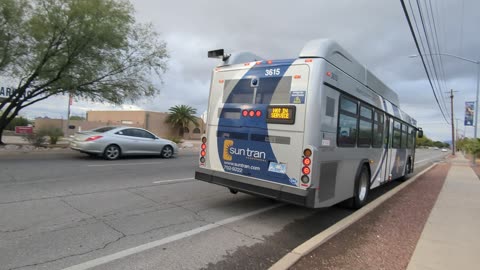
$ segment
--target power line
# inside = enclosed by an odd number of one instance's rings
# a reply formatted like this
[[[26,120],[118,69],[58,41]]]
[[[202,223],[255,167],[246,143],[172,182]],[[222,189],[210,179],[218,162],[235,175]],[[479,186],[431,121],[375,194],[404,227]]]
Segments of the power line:
[[[443,84],[444,89],[447,89],[447,86],[445,82],[446,81],[446,77],[444,67],[443,60],[440,54],[441,50],[440,47],[440,43],[438,37],[436,23],[434,14],[434,10],[432,6],[432,2],[433,1],[429,0],[430,11],[431,19],[432,17],[431,23],[433,24],[434,34],[434,44],[436,45],[437,57],[438,60],[440,64],[440,74],[442,78],[442,80],[438,83],[442,82]],[[444,100],[444,105],[446,103],[443,95],[442,93],[442,97]],[[444,91],[440,92],[443,93],[443,92]]]
[[[443,111],[439,102],[432,83],[427,67],[425,63],[425,60],[421,52],[418,41],[413,28],[411,20],[405,5],[404,0],[400,0],[403,10],[411,32],[413,38],[418,52],[420,57],[421,57],[422,63],[426,73],[428,80],[433,92],[436,101],[443,116],[443,117],[447,123],[449,123]]]
[[[460,39],[459,50],[458,54],[461,55],[462,55],[461,53],[463,45],[463,32],[464,18],[465,2],[466,1],[462,0],[461,20],[460,29]]]
[[[442,98],[443,104],[446,109],[446,105],[444,95],[439,83],[439,78],[438,73],[434,59],[435,57],[430,40],[427,29],[426,28],[422,8],[420,5],[419,0],[416,0],[416,2],[418,9],[422,27],[424,32],[425,38],[427,44],[428,52],[429,57],[430,57],[433,69],[433,73],[436,79],[435,80],[438,87],[437,90]],[[430,28],[430,32],[432,32],[431,29],[431,24],[429,24]],[[426,8],[427,12],[427,17],[428,15],[428,8]],[[447,111],[447,116],[448,114],[448,108]]]
[[[427,50],[422,37],[420,34],[421,32],[416,19],[415,12],[413,8],[410,0],[409,0],[409,4],[413,19],[417,32],[419,35],[420,44],[424,52],[427,52]],[[439,106],[440,109],[443,115],[447,114],[448,116],[448,111],[443,94],[441,89],[436,89],[432,85],[432,89],[434,93],[435,96],[436,92],[440,92],[441,100],[443,101]],[[432,70],[434,65],[433,61],[427,61],[427,69],[426,71],[428,76],[430,74],[428,70]],[[426,31],[424,31],[425,35],[425,41],[427,41],[428,35],[427,37]],[[437,86],[439,86],[438,83],[438,77],[436,81],[437,82]],[[418,9],[419,13],[422,12],[420,11],[422,10]],[[430,59],[432,59],[431,56],[431,51],[430,54]],[[424,26],[423,22],[421,22],[423,27]],[[440,106],[443,105],[443,108]],[[422,54],[421,51],[420,54]]]
[[[430,6],[432,19],[435,33],[437,47],[438,49],[438,53],[439,53],[443,50],[441,50],[440,42],[438,36],[436,24],[437,25],[435,18],[434,11],[434,10],[432,6],[432,2],[433,1],[429,0],[429,4]],[[439,58],[442,70],[442,75],[443,79],[444,87],[447,88],[446,81],[445,68],[444,70],[443,58],[439,55]],[[438,16],[438,2],[436,6],[437,14],[436,16]],[[439,23],[438,26],[440,32],[441,23],[440,25],[440,20],[439,19]]]

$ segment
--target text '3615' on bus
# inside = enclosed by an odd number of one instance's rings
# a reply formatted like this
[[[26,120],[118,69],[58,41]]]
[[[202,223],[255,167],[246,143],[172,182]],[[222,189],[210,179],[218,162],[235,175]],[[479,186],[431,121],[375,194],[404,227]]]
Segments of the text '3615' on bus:
[[[417,132],[422,133],[416,126],[416,121],[400,109],[397,95],[334,41],[326,39],[308,41],[297,59],[267,60],[248,52],[227,54],[222,50],[210,51],[208,56],[222,58],[222,63],[213,70],[208,107],[207,129],[202,141],[199,164],[195,174],[196,179],[227,187],[234,193],[241,192],[273,198],[277,200],[313,208],[330,206],[346,200],[352,207],[359,208],[365,204],[369,190],[394,179],[400,179],[413,172],[415,157],[415,141]]]

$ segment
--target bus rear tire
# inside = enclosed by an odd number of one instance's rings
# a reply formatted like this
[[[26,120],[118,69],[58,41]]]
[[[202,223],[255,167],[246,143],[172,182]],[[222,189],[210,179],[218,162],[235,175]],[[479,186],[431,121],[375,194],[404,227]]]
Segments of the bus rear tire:
[[[370,189],[370,173],[368,168],[367,165],[363,165],[361,169],[359,174],[357,176],[355,182],[354,191],[354,195],[350,200],[349,204],[350,208],[354,209],[358,209],[362,207],[366,204],[368,197]]]
[[[404,176],[400,177],[398,180],[401,182],[403,182],[409,179],[410,174],[413,172],[412,168],[411,159],[409,158],[405,167],[405,172]]]

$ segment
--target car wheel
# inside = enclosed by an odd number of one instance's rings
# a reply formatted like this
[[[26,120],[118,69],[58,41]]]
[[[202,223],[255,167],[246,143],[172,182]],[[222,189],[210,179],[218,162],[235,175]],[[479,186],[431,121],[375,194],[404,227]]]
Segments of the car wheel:
[[[350,207],[354,209],[358,209],[365,205],[366,204],[370,188],[370,174],[368,169],[366,165],[363,165],[360,173],[357,177],[355,181],[355,185],[354,194],[353,198],[351,200]]]
[[[161,152],[161,157],[164,158],[171,158],[173,155],[174,151],[172,146],[168,145],[164,146]]]
[[[114,160],[119,158],[121,154],[121,150],[120,150],[119,146],[115,145],[111,145],[107,146],[103,154],[104,158],[108,160]]]

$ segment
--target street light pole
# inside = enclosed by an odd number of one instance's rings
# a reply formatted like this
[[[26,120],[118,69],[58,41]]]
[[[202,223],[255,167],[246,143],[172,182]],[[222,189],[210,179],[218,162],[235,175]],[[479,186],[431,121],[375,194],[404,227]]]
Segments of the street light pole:
[[[477,139],[477,133],[478,115],[478,111],[479,105],[478,107],[479,99],[479,95],[480,67],[480,62],[478,61],[476,62],[477,66],[477,80],[476,97],[475,106],[474,125],[474,138]],[[475,166],[476,166],[476,155],[472,153],[472,165]]]
[[[480,61],[473,60],[458,56],[446,53],[437,53],[435,54],[425,54],[428,55],[434,55],[447,56],[459,59],[460,60],[466,61],[477,65],[477,80],[476,97],[475,106],[474,125],[474,138],[477,139],[478,120],[479,98],[479,94],[480,74]],[[476,165],[476,156],[472,154],[472,165]],[[418,57],[418,55],[410,55],[409,57],[413,58],[414,57]]]

